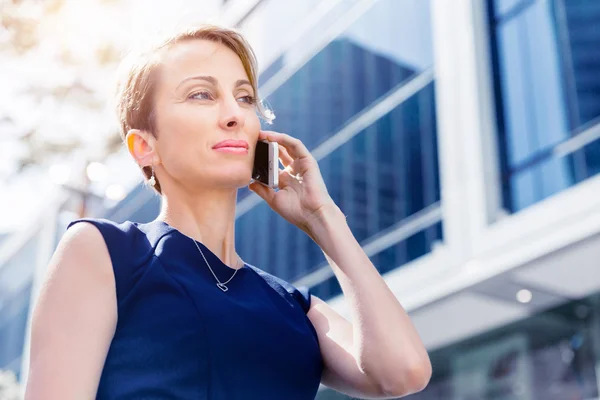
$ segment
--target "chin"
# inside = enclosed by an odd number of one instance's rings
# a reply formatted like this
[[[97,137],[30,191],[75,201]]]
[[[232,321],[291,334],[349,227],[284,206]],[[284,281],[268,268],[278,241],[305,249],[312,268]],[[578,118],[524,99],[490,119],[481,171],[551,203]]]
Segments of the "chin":
[[[242,171],[236,170],[238,171],[229,171],[217,177],[217,181],[221,183],[221,185],[232,188],[238,189],[249,185],[251,181],[251,171],[244,170]]]

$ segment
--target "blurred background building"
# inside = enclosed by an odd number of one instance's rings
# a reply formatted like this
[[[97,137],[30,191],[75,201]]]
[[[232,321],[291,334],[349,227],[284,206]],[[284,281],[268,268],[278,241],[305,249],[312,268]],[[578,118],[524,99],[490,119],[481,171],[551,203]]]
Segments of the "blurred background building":
[[[355,235],[413,319],[431,355],[435,373],[428,388],[412,399],[599,399],[600,382],[600,114],[600,1],[594,0],[242,0],[170,1],[160,5],[133,0],[79,1],[79,8],[100,7],[110,20],[134,21],[131,33],[117,23],[100,29],[105,40],[96,46],[92,61],[71,60],[79,54],[62,50],[52,56],[45,75],[58,77],[53,87],[26,74],[28,88],[8,76],[16,96],[0,103],[0,152],[5,193],[25,192],[1,210],[6,225],[0,239],[0,368],[12,370],[25,381],[30,313],[47,263],[68,222],[82,215],[148,223],[156,217],[161,199],[140,184],[141,174],[122,147],[109,113],[101,103],[121,50],[165,22],[211,20],[241,29],[255,48],[260,64],[260,90],[277,116],[272,128],[301,138],[318,160],[330,193],[345,214]],[[318,247],[302,232],[290,225],[247,189],[239,191],[236,236],[238,250],[246,261],[298,285],[306,285],[350,319],[339,285]],[[8,71],[24,73],[20,63],[36,61],[30,70],[40,70],[39,57],[49,54],[43,41],[15,35],[13,20],[23,16],[15,10],[27,3],[32,10],[43,2],[7,2],[12,8],[0,38],[11,45],[11,61],[1,61],[4,79]],[[75,6],[67,1],[53,1],[45,16],[30,10],[25,21],[58,18]],[[322,387],[318,399],[347,398]],[[256,234],[265,239],[258,241],[243,240]]]

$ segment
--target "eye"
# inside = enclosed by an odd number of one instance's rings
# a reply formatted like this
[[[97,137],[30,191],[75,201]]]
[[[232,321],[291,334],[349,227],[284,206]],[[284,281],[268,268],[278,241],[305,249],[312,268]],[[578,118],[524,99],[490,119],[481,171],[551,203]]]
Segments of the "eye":
[[[213,98],[210,92],[206,91],[198,91],[200,92],[195,92],[190,95],[189,97],[190,99],[205,100],[212,100]]]
[[[238,101],[241,101],[252,105],[256,103],[256,98],[250,95],[246,95],[248,96],[245,96],[238,98]]]

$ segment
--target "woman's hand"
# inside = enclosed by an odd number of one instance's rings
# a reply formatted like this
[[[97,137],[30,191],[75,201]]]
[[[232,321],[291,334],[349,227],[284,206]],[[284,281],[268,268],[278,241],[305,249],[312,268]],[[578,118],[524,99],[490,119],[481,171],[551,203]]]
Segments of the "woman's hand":
[[[249,188],[265,200],[271,208],[284,218],[310,235],[312,224],[318,222],[325,212],[334,211],[338,208],[329,195],[322,177],[317,161],[301,141],[286,134],[269,131],[260,131],[259,140],[266,140],[279,143],[279,157],[285,169],[279,169],[279,191],[274,190],[256,182],[252,183]]]

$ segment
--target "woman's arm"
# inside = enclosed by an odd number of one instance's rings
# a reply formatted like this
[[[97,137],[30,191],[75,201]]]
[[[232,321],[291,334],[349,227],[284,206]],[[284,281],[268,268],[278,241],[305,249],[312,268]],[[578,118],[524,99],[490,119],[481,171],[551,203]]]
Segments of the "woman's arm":
[[[400,397],[422,390],[427,384],[431,375],[431,366],[427,352],[407,314],[352,234],[341,211],[336,207],[325,207],[311,219],[309,231],[311,236],[324,252],[341,285],[353,317],[352,325],[324,302],[314,297],[308,315],[317,331],[325,366],[323,384],[351,395],[362,397]]]
[[[25,396],[26,400],[50,399],[67,400],[95,399],[106,355],[117,323],[117,308],[115,282],[110,257],[100,231],[90,223],[79,223],[67,230],[50,261],[46,278],[33,312],[29,374]]]
[[[278,192],[257,183],[250,184],[250,188],[265,200],[271,208],[288,221],[304,231],[321,247],[340,283],[352,313],[354,324],[352,325],[323,302],[318,300],[312,303],[308,315],[317,331],[325,364],[323,383],[344,392],[362,397],[398,397],[421,390],[427,385],[431,375],[431,366],[427,352],[408,316],[356,240],[347,224],[346,219],[329,195],[316,160],[301,141],[286,134],[261,130],[259,138],[279,143],[279,155],[285,169],[280,171]]]

